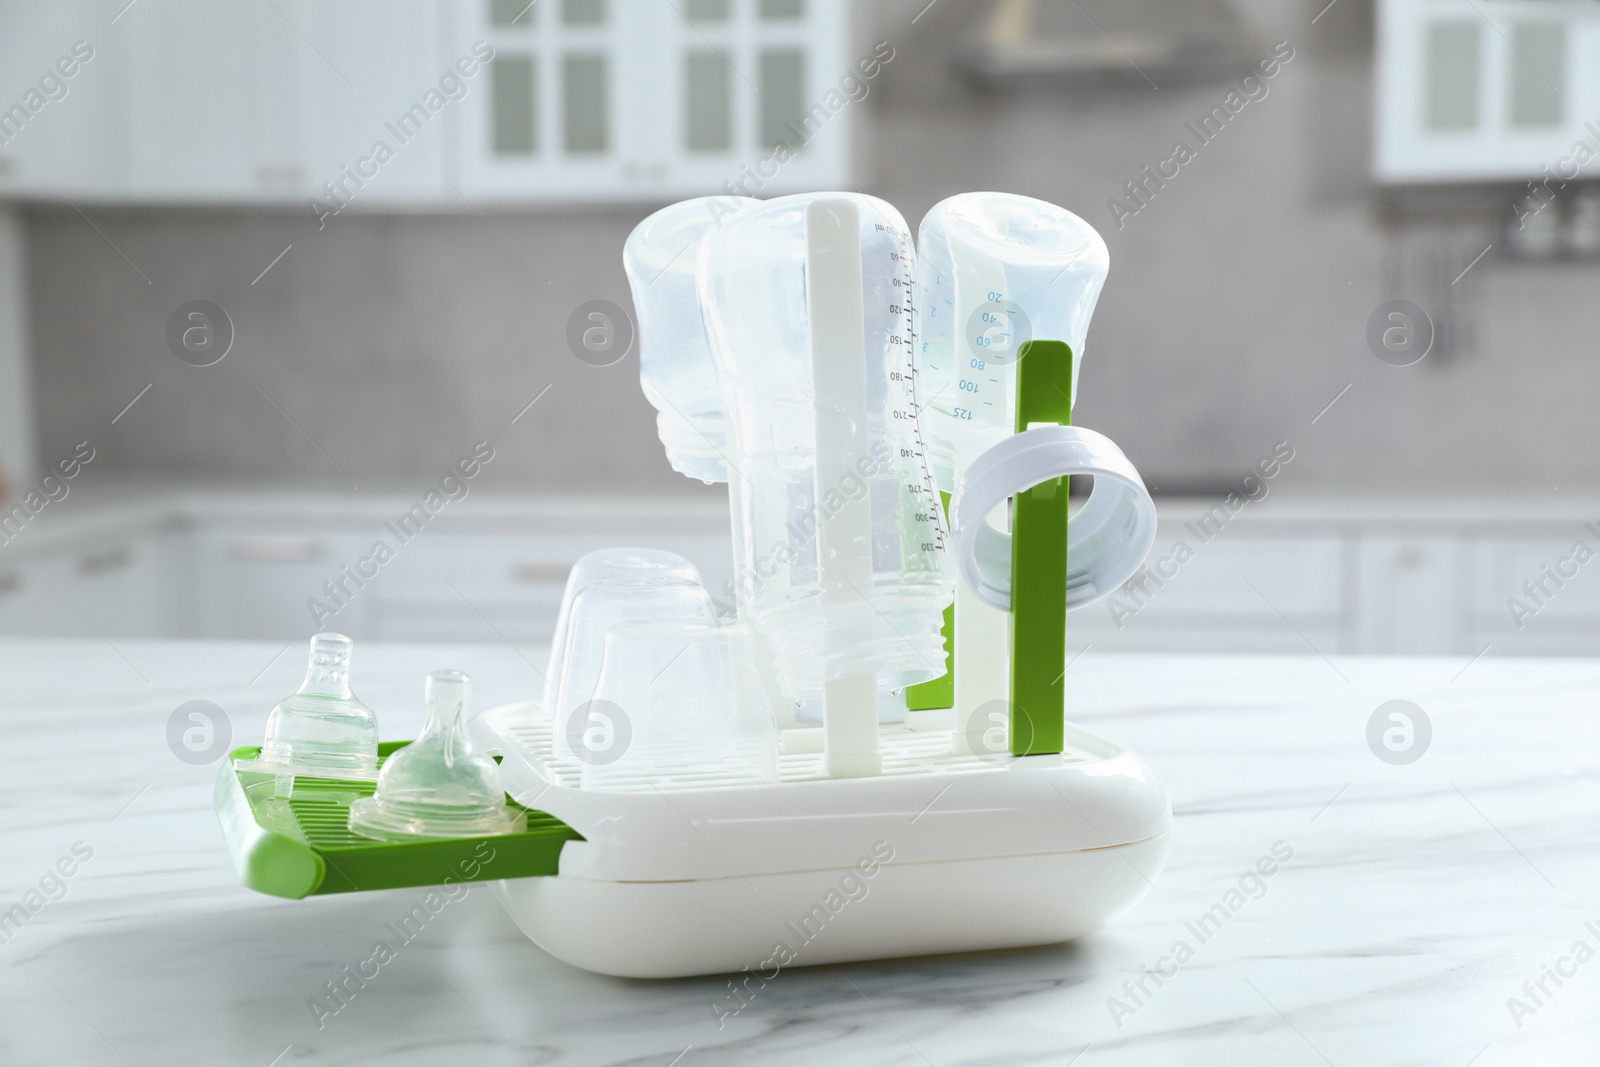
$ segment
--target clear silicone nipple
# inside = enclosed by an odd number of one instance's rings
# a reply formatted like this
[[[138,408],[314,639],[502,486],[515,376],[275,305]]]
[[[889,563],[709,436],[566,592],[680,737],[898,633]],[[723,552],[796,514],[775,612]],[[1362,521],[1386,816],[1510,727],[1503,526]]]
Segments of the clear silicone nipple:
[[[237,762],[240,769],[278,774],[373,781],[378,775],[378,731],[375,713],[354,695],[349,684],[349,667],[353,641],[342,633],[319,633],[311,639],[308,671],[299,689],[276,706],[269,715],[264,742],[257,760]]]
[[[375,796],[357,801],[350,807],[349,828],[358,834],[390,842],[424,836],[440,838],[502,834],[520,831],[525,825],[525,814],[519,811],[514,817],[508,810],[497,764],[489,754],[475,751],[466,728],[466,711],[470,694],[470,679],[463,671],[443,670],[430,673],[426,682],[427,723],[418,739],[388,757],[379,776]]]

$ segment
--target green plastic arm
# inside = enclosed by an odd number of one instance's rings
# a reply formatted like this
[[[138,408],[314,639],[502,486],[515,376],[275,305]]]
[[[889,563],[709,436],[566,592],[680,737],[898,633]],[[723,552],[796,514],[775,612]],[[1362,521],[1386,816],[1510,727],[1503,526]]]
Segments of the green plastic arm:
[[[1016,495],[1013,512],[1011,578],[1011,699],[1010,752],[1019,756],[1062,752],[1064,747],[1065,703],[1068,495],[1069,477],[1052,479]],[[1034,423],[1071,424],[1072,352],[1065,342],[1044,340],[1024,343],[1019,351],[1015,432],[1021,433]]]

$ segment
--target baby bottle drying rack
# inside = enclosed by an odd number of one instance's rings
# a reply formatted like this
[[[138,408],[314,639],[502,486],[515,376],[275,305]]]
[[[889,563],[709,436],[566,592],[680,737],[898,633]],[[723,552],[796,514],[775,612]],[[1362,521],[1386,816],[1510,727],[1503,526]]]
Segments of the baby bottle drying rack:
[[[580,836],[564,844],[557,876],[500,882],[501,897],[517,926],[551,955],[592,971],[635,977],[665,977],[747,970],[770,976],[780,967],[1055,943],[1090,933],[1128,910],[1147,892],[1165,862],[1171,813],[1164,788],[1144,761],[1123,748],[1069,724],[1059,753],[1025,757],[956,754],[947,715],[913,712],[910,723],[882,728],[880,776],[827,778],[818,727],[787,731],[778,785],[723,789],[712,779],[696,790],[601,794],[577,789],[574,770],[551,759],[549,733],[530,704],[499,708],[477,721],[504,755],[502,769],[512,796],[556,817]]]
[[[1017,345],[1007,432],[960,457],[950,486],[934,484],[920,431],[911,239],[894,208],[856,193],[737,203],[709,213],[694,270],[707,329],[673,331],[683,350],[646,352],[651,367],[679,361],[646,392],[666,416],[675,388],[696,389],[695,419],[676,418],[675,443],[687,422],[727,430],[679,468],[729,480],[739,578],[738,619],[619,620],[608,632],[602,661],[545,690],[574,706],[547,708],[540,699],[491,709],[468,726],[478,748],[495,754],[516,833],[378,842],[350,830],[348,808],[372,792],[372,782],[278,777],[248,768],[257,750],[240,748],[218,778],[217,805],[242,882],[285,898],[447,881],[492,881],[512,920],[547,953],[590,971],[638,978],[748,971],[745,981],[768,981],[787,966],[1048,944],[1090,934],[1137,904],[1164,867],[1172,815],[1164,786],[1138,755],[1065,720],[1065,611],[1109,592],[1141,563],[1153,537],[1153,509],[1136,472],[1109,439],[1069,426],[1075,367],[1072,344],[1044,338]],[[706,679],[707,703],[678,697],[672,657],[649,679],[632,678],[656,633],[681,634],[706,665],[743,648],[735,680]],[[958,569],[970,603],[989,613],[954,612],[956,686],[924,688],[900,721],[880,723],[879,698],[945,669],[925,648],[955,590]],[[593,641],[594,620],[613,618],[631,585],[616,577],[569,583],[558,648]],[[796,529],[791,512],[772,525],[774,500],[811,508],[800,551],[773,586],[758,581],[772,531]],[[683,724],[742,733],[728,760],[683,763]],[[1092,473],[1096,491],[1068,522],[1068,477]],[[590,751],[590,725],[632,738],[628,751]],[[749,409],[762,389],[792,405],[782,413]],[[822,725],[796,721],[795,704],[820,701]],[[755,282],[769,286],[773,308],[748,308]],[[680,217],[656,229],[680,239],[695,228]],[[706,399],[705,380],[721,381],[724,411]],[[1008,535],[991,522],[1012,499]],[[637,722],[608,698],[628,692]],[[783,261],[761,282],[762,255]],[[857,479],[862,492],[824,495]],[[756,707],[768,730],[749,729]],[[994,690],[996,651],[1005,685]],[[803,341],[770,332],[803,329]]]

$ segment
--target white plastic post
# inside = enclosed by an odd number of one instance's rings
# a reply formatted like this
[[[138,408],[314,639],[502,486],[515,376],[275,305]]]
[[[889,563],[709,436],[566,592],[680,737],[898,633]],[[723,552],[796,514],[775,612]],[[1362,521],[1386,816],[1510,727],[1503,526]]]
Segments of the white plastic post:
[[[1009,612],[988,603],[962,581],[956,581],[955,622],[954,750],[958,753],[994,753],[993,736],[1005,737],[1009,730],[1010,665],[1011,661]],[[956,250],[953,276],[956,323],[970,325],[972,316],[987,300],[988,292],[1005,292],[1004,268],[989,256],[972,248]],[[959,433],[955,437],[954,474],[958,482],[983,449],[983,435]],[[1010,396],[994,396],[993,405],[977,412],[978,419],[991,427],[1004,423],[1009,434],[1014,416]],[[955,338],[956,354],[966,360],[971,339],[964,333]],[[983,734],[999,729],[985,745]],[[1012,375],[993,375],[1014,383]]]
[[[815,400],[815,499],[818,505],[818,555],[822,610],[831,615],[836,605],[850,605],[870,596],[872,590],[871,511],[869,496],[846,500],[838,509],[821,509],[821,502],[854,475],[855,466],[870,446],[866,399],[865,325],[859,213],[852,200],[816,200],[807,207],[806,281]],[[825,680],[823,693],[824,749],[827,773],[834,778],[880,774],[876,676],[865,674]],[[835,626],[826,639],[831,650],[859,648],[871,635]]]
[[[1010,653],[1008,612],[989,604],[963,582],[958,581],[955,602],[955,629],[954,750],[960,754],[1005,752],[1006,747],[984,741],[984,734],[998,730],[992,737],[1006,738],[1009,730]]]
[[[752,628],[752,640],[755,651],[757,672],[764,690],[773,704],[775,723],[780,731],[796,726],[795,701],[782,686],[769,637],[758,629]],[[744,554],[741,494],[743,476],[734,461],[729,459],[728,493],[732,532],[734,594],[739,618],[747,618],[745,558]]]

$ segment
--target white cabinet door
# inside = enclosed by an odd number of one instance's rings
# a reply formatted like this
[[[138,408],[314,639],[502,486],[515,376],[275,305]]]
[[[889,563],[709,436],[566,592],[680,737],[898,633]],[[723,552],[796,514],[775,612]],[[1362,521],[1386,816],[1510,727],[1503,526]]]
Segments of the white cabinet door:
[[[621,0],[546,0],[532,5],[514,0],[461,0],[457,39],[460,48],[484,39],[495,49],[482,96],[464,112],[463,136],[452,178],[469,196],[500,200],[653,200],[718,192],[731,182],[758,196],[848,185],[850,149],[863,83],[853,78],[848,5],[841,0],[697,0],[660,4]],[[782,138],[800,149],[774,162],[772,145]]]
[[[519,646],[545,645],[551,640],[568,572],[575,561],[588,552],[625,543],[676,552],[696,563],[714,599],[724,597],[731,554],[730,539],[719,532],[647,531],[642,523],[621,522],[582,529],[525,535],[429,533],[402,547],[380,580],[381,621],[376,624],[386,640],[436,640],[509,641]]]
[[[8,559],[0,567],[0,637],[44,637],[63,636],[75,633],[74,624],[81,625],[69,606],[39,578],[39,565]]]
[[[64,98],[46,104],[13,139],[0,138],[0,192],[115,201],[281,202],[305,204],[331,181],[340,191],[332,206],[435,200],[443,193],[444,116],[481,86],[455,87],[443,42],[449,35],[439,0],[351,0],[337,4],[290,0],[246,4],[193,0],[148,0],[127,7],[112,25],[103,3],[69,0],[23,12],[15,4],[0,17],[0,94],[0,109],[19,99],[79,39],[94,53],[67,84]],[[402,138],[388,128],[424,106],[416,136]]]
[[[466,195],[503,199],[591,199],[613,197],[624,187],[623,172],[634,170],[653,153],[637,138],[654,136],[652,120],[661,83],[650,80],[652,61],[646,29],[672,13],[666,5],[640,4],[619,5],[616,0],[586,0],[516,4],[508,0],[463,0],[457,42],[463,49],[482,39],[495,51],[485,75],[484,92],[462,116],[462,141],[454,179]]]
[[[1068,644],[1076,649],[1091,644],[1103,650],[1335,652],[1349,650],[1348,564],[1346,539],[1336,534],[1305,532],[1298,536],[1281,536],[1167,521],[1160,525],[1156,544],[1144,568],[1110,598],[1067,616]]]
[[[218,4],[207,0],[164,0],[131,7],[120,19],[104,51],[114,74],[111,98],[96,102],[110,113],[114,169],[103,177],[104,191],[84,187],[85,194],[144,200],[212,200],[280,194],[297,161],[283,116],[284,96],[267,88],[282,85],[282,58],[294,32],[271,5]]]
[[[684,0],[680,4],[613,0],[366,0],[218,3],[213,0],[141,0],[111,19],[102,2],[63,0],[57,4],[0,7],[0,94],[0,109],[8,107],[81,38],[95,51],[63,97],[26,119],[23,135],[0,143],[0,193],[136,202],[271,202],[342,209],[416,203],[470,210],[462,198],[514,203],[586,200],[649,201],[735,188],[759,196],[849,184],[853,131],[871,86],[856,67],[873,61],[870,47],[853,54],[846,0]]]
[[[166,557],[167,535],[162,531],[121,537],[109,532],[37,551],[8,566],[0,566],[0,635],[28,637],[75,637],[110,640],[166,637],[173,629],[177,610]]]
[[[131,133],[122,145],[127,172],[110,175],[116,194],[140,198],[303,202],[317,196],[335,208],[436,197],[440,193],[444,140],[438,115],[454,103],[432,110],[448,60],[441,55],[441,20],[438,0],[373,0],[336,4],[304,0],[277,0],[270,4],[217,4],[204,0],[164,0],[147,13],[129,10],[126,52],[135,66],[120,68],[126,97],[118,125]],[[402,140],[393,128],[408,116],[418,125],[414,135]],[[412,114],[421,105],[423,122]]]
[[[1447,536],[1395,536],[1380,535],[1361,538],[1358,651],[1368,653],[1435,655],[1477,651],[1465,647],[1470,641],[1466,599],[1462,594],[1469,579],[1461,540]]]
[[[12,4],[0,11],[0,194],[28,195],[59,200],[57,190],[70,197],[108,186],[125,132],[117,127],[115,110],[129,66],[125,50],[118,48],[121,25],[112,26],[101,5],[82,0],[62,0],[49,4]]]
[[[109,540],[93,543],[39,567],[37,575],[41,580],[48,579],[53,593],[68,603],[73,624],[67,633],[88,638],[102,637],[114,641],[120,638],[157,638],[168,632],[171,620],[158,539]]]
[[[451,194],[442,181],[444,156],[451,141],[446,129],[468,102],[483,93],[484,74],[463,77],[451,67],[459,57],[450,48],[438,0],[363,0],[333,4],[312,0],[274,0],[300,32],[286,38],[280,32],[277,84],[283,105],[278,119],[293,147],[296,168],[291,191],[307,199],[314,197],[337,209],[342,201],[358,209],[387,203],[429,200]],[[281,31],[291,29],[279,18]]]
[[[427,531],[399,549],[394,560],[386,566],[381,581],[381,636],[388,640],[457,640],[496,643],[504,641],[530,646],[549,643],[566,577],[572,563],[589,547],[580,537],[457,534]]]
[[[1597,655],[1600,647],[1600,539],[1575,522],[1565,530],[1481,538],[1476,553],[1472,610],[1478,647],[1489,644],[1494,654]]]
[[[1540,179],[1546,165],[1567,181],[1577,177],[1572,151],[1575,141],[1586,141],[1592,154],[1600,145],[1594,121],[1600,114],[1600,7],[1588,0],[1503,0],[1487,4],[1472,0],[1383,0],[1378,9],[1376,167],[1379,180],[1398,182]]]
[[[371,635],[366,619],[376,609],[376,594],[348,578],[341,568],[355,563],[369,539],[351,531],[311,529],[306,523],[218,521],[204,525],[197,538],[197,553],[186,569],[196,575],[200,589],[197,618],[201,636],[213,638],[299,640],[325,628],[361,638]],[[323,604],[332,615],[317,610]]]

